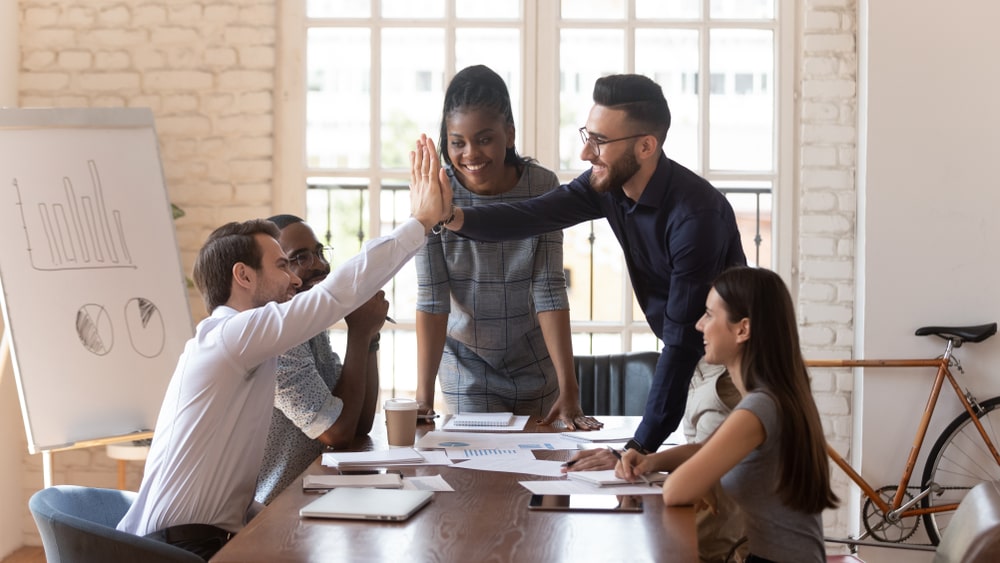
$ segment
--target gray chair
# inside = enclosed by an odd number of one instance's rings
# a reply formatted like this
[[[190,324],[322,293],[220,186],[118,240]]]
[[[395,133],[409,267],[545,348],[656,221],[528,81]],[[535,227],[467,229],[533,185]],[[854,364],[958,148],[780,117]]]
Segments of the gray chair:
[[[653,378],[659,353],[646,351],[620,354],[574,357],[575,369],[580,390],[580,403],[585,413],[598,416],[640,416],[644,413],[646,401]]]
[[[204,561],[195,554],[162,542],[119,531],[115,527],[136,498],[136,492],[62,485],[39,490],[29,499],[29,507],[40,533],[47,563],[104,563],[112,561],[128,561],[162,563],[198,563]]]

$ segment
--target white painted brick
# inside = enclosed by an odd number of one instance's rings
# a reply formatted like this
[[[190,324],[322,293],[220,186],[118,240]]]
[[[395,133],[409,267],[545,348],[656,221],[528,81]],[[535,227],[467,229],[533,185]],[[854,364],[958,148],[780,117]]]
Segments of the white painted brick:
[[[803,170],[801,176],[801,184],[804,189],[819,188],[841,189],[853,187],[854,183],[853,171],[841,169],[821,169],[809,168]]]
[[[276,17],[274,5],[266,4],[252,6],[240,8],[239,19],[241,23],[258,26],[265,26],[275,21]]]
[[[833,147],[809,146],[802,147],[800,164],[802,167],[831,166],[837,165],[839,161],[837,148]]]
[[[807,29],[811,30],[839,30],[841,27],[842,18],[839,13],[830,11],[807,11],[804,18],[804,22]]]
[[[827,416],[832,415],[846,415],[850,413],[847,400],[841,396],[835,396],[826,395],[817,397],[816,398],[817,407],[820,413]]]
[[[813,281],[801,283],[798,290],[798,298],[803,301],[818,302],[828,302],[833,300],[837,294],[836,289],[828,283],[821,283]]]
[[[204,7],[203,19],[208,22],[217,23],[230,23],[236,21],[239,15],[239,10],[236,6],[230,5],[225,5],[211,4]]]
[[[800,250],[803,255],[818,257],[834,257],[837,255],[835,249],[836,243],[835,239],[818,237],[800,237]]]
[[[88,37],[96,42],[100,45],[115,47],[136,47],[148,44],[150,35],[149,31],[142,29],[96,29],[88,32]]]
[[[102,26],[117,27],[126,25],[131,20],[131,14],[128,8],[122,5],[114,5],[112,7],[100,10],[98,17],[98,21]]]
[[[90,105],[94,107],[126,107],[127,103],[124,97],[112,95],[102,95],[91,98]]]
[[[170,26],[156,27],[151,34],[151,42],[159,46],[174,45],[183,45],[188,46],[193,44],[197,44],[202,40],[196,29],[182,27]]]
[[[854,266],[853,262],[845,261],[831,261],[811,260],[804,263],[802,267],[803,276],[810,278],[829,280],[851,279],[854,274]],[[806,305],[810,307],[814,305],[810,304]]]
[[[857,149],[854,145],[839,147],[838,150],[838,160],[841,165],[845,166],[854,167],[857,161]]]
[[[58,107],[83,107],[87,105],[88,98],[81,96],[69,95],[57,96],[51,105]]]
[[[210,48],[204,50],[203,59],[207,64],[214,66],[230,67],[235,65],[238,60],[236,49],[225,47],[223,48]]]
[[[165,67],[166,61],[165,55],[160,51],[153,49],[140,49],[132,51],[132,61],[137,70],[161,69]]]
[[[273,175],[273,165],[271,159],[234,159],[231,161],[232,173],[231,177],[238,183],[250,181],[256,179],[270,179]]]
[[[806,323],[819,322],[846,323],[852,321],[854,317],[853,312],[853,307],[842,305],[811,304],[807,307],[802,307],[801,312]]]
[[[38,72],[36,73],[22,73],[19,77],[19,86],[24,90],[58,91],[67,88],[71,79],[68,74],[59,72]]]
[[[857,93],[857,85],[854,80],[832,79],[814,79],[804,82],[802,88],[802,95],[804,99],[818,98],[822,99],[841,98],[847,98],[852,99],[856,97]]]
[[[271,91],[255,91],[239,95],[237,106],[240,110],[250,113],[270,113],[273,109],[273,101]]]
[[[845,190],[837,192],[839,204],[838,206],[842,211],[852,213],[856,211],[857,203],[857,195],[855,190]],[[851,169],[852,187],[855,184],[856,172]]]
[[[46,28],[31,32],[32,38],[31,46],[35,48],[45,48],[45,47],[57,49],[65,48],[66,46],[75,44],[75,31],[70,29],[50,28]]]
[[[131,58],[127,52],[121,51],[100,51],[94,54],[94,66],[106,70],[121,70],[130,68],[131,64]]]
[[[143,81],[146,89],[163,90],[197,91],[209,89],[213,85],[214,79],[212,73],[192,70],[165,70],[145,72]]]
[[[231,221],[244,221],[256,218],[267,217],[272,214],[270,204],[266,205],[229,205],[220,209],[220,224]]]
[[[835,211],[839,210],[838,200],[837,196],[829,191],[824,191],[812,190],[803,193],[800,204],[803,211],[813,213]]]
[[[825,57],[805,57],[802,67],[804,76],[810,78],[818,76],[821,77],[827,77],[833,75],[837,75],[840,64],[838,60]]]
[[[217,131],[228,134],[263,134],[273,130],[273,117],[270,114],[266,115],[245,115],[230,117],[224,117],[216,120]]]
[[[834,333],[828,327],[817,325],[803,325],[799,327],[800,340],[803,344],[803,348],[807,344],[810,346],[821,346],[833,343],[833,337]]]
[[[847,53],[853,53],[856,45],[854,34],[838,33],[808,33],[803,38],[803,47],[805,52],[815,55],[820,52]]]
[[[220,73],[218,86],[220,90],[229,91],[268,90],[272,89],[274,85],[274,76],[272,72],[236,70]]]
[[[275,62],[275,51],[274,47],[268,46],[247,46],[239,49],[239,59],[242,65],[247,69],[274,68]]]
[[[146,96],[135,96],[130,98],[129,103],[129,107],[143,107],[150,108],[154,113],[154,123],[155,121],[155,116],[159,111],[161,107],[161,100],[160,96],[152,95]]]
[[[808,0],[808,9],[850,8],[853,10],[856,0]]]
[[[236,46],[251,45],[271,45],[275,44],[275,34],[273,28],[263,28],[232,26],[224,29],[222,43],[228,45]]]
[[[840,109],[836,103],[828,102],[820,102],[809,100],[802,103],[802,111],[801,116],[803,121],[814,122],[836,122],[840,114]]]
[[[74,80],[76,86],[86,91],[110,91],[119,92],[124,89],[136,91],[140,85],[141,75],[137,73],[117,72],[92,72],[78,75]]]
[[[180,24],[197,24],[201,22],[203,15],[202,5],[196,4],[182,4],[178,5],[170,4],[168,18],[171,23]]]
[[[826,124],[822,125],[815,125],[804,128],[802,141],[807,144],[811,143],[815,143],[827,145],[833,145],[845,143],[855,143],[857,138],[857,132],[856,127],[844,125],[833,125]]]
[[[56,25],[59,21],[60,17],[60,11],[58,6],[30,6],[22,9],[22,32],[26,33],[30,32],[34,41],[37,28]]]
[[[247,183],[243,184],[238,184],[234,186],[234,199],[241,201],[262,205],[269,205],[273,200],[273,186],[269,183]]]
[[[49,50],[36,50],[24,54],[21,61],[22,66],[29,71],[37,71],[44,70],[51,66],[56,59],[56,52]]]
[[[815,234],[841,235],[849,233],[853,235],[854,229],[853,218],[837,214],[810,214],[804,215],[800,218],[800,236]]]
[[[197,96],[188,94],[176,94],[174,95],[167,95],[163,97],[162,112],[169,113],[175,114],[180,113],[196,112],[198,108],[199,100]]]
[[[211,122],[207,117],[201,116],[181,116],[173,117],[168,116],[156,118],[158,134],[167,136],[174,135],[185,137],[196,136],[208,134],[211,130]]]
[[[234,150],[236,154],[252,156],[266,156],[271,157],[274,152],[274,145],[273,138],[269,136],[265,137],[246,137],[238,139],[234,144]]]
[[[132,25],[143,27],[155,27],[163,24],[167,22],[167,12],[165,7],[161,5],[151,4],[143,4],[145,5],[134,6],[132,14]]]
[[[59,53],[57,60],[57,64],[65,69],[74,70],[88,69],[92,66],[94,58],[91,52],[78,50],[67,50]]]
[[[820,371],[814,371],[810,370],[811,387],[815,396],[826,392],[830,392],[836,390],[834,377],[831,374]]]
[[[845,239],[841,238],[836,240],[837,247],[836,254],[843,257],[854,256],[856,252],[856,243],[853,238]]]

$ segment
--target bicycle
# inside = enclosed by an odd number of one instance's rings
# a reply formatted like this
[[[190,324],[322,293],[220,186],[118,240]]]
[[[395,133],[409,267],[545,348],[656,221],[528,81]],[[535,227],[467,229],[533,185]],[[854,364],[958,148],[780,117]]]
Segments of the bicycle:
[[[870,368],[937,367],[937,373],[898,485],[888,485],[875,489],[827,443],[828,456],[862,491],[865,499],[862,516],[866,533],[851,540],[864,540],[869,536],[883,543],[901,543],[910,538],[917,530],[922,519],[931,545],[937,545],[953,511],[969,489],[979,482],[1000,479],[1000,455],[995,444],[1000,443],[996,436],[1000,428],[1000,395],[981,402],[969,391],[961,389],[952,368],[964,374],[960,361],[952,353],[965,343],[980,343],[997,333],[997,322],[985,325],[952,327],[930,326],[916,329],[915,336],[938,336],[946,341],[944,353],[936,359],[881,360],[877,359],[830,360],[808,360],[807,366],[814,368],[866,367]],[[926,461],[920,487],[910,487],[909,483],[942,387],[946,380],[950,383],[965,410],[948,424],[935,443]]]

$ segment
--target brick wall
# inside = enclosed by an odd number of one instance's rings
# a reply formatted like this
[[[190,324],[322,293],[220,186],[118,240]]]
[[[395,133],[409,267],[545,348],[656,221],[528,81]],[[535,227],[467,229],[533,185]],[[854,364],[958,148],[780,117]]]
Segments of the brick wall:
[[[806,358],[845,358],[851,356],[854,336],[856,212],[857,98],[857,6],[855,0],[809,0],[800,4],[799,61],[798,186],[798,308],[802,346]],[[850,452],[853,417],[852,399],[853,375],[851,370],[811,370],[814,393],[828,440],[846,458]],[[832,472],[835,490],[842,500],[841,509],[824,514],[827,535],[845,537],[850,514],[848,478],[835,466]]]

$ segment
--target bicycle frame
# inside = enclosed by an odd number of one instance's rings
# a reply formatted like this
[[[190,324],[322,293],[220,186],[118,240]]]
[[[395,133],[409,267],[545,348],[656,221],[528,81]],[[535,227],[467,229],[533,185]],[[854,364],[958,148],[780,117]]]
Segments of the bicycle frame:
[[[965,393],[961,389],[950,369],[954,341],[948,340],[945,352],[939,359],[928,359],[880,360],[876,359],[832,360],[806,360],[807,367],[818,368],[858,368],[937,367],[937,373],[898,485],[891,503],[887,503],[869,483],[836,451],[827,443],[826,448],[830,458],[845,474],[861,488],[864,494],[884,514],[892,520],[908,517],[917,517],[925,514],[952,511],[958,508],[958,503],[940,505],[927,508],[911,508],[924,497],[934,491],[933,485],[921,491],[904,505],[902,501],[914,469],[942,388],[945,380],[949,382],[965,409],[969,413],[978,432],[996,461],[1000,466],[1000,454],[987,434]]]

